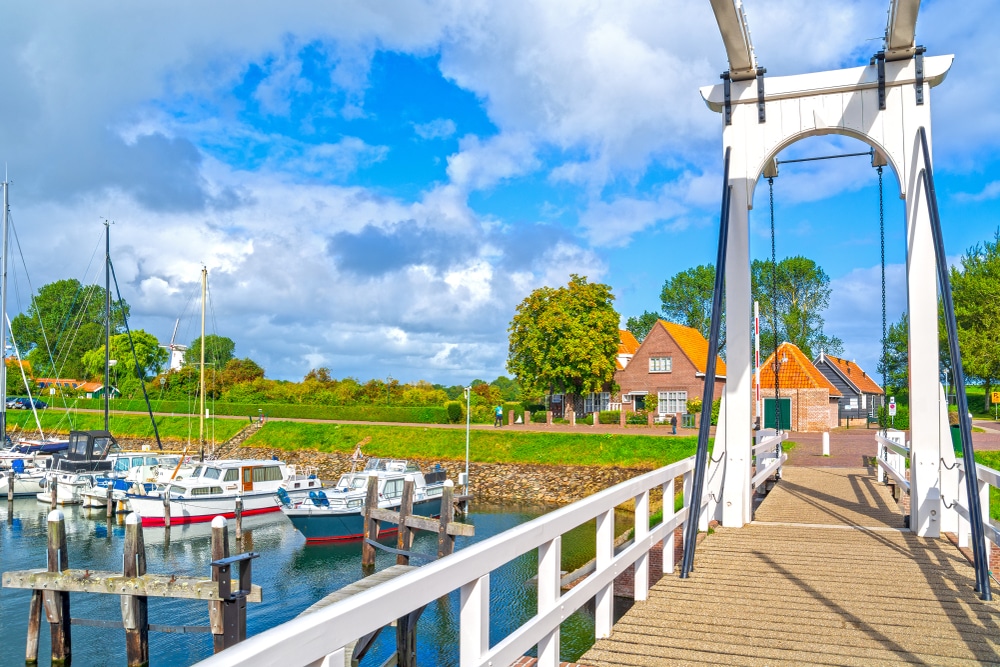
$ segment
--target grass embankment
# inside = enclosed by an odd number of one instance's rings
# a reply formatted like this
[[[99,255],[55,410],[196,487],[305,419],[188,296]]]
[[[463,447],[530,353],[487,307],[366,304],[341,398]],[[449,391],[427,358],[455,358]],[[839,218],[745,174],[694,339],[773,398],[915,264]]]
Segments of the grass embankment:
[[[38,413],[44,433],[67,433],[71,430],[95,430],[104,428],[103,413],[66,413],[60,410],[50,409]],[[118,438],[154,438],[153,428],[148,415],[136,414],[119,415],[112,413],[109,420],[110,431]],[[199,427],[197,417],[174,417],[158,416],[156,420],[161,439],[184,442],[197,440]],[[206,440],[220,442],[227,440],[247,425],[247,420],[206,420],[205,429]],[[9,431],[19,427],[27,437],[37,436],[37,427],[31,411],[7,411]]]
[[[677,461],[693,454],[697,443],[696,437],[654,437],[642,435],[531,432],[498,429],[472,431],[470,439],[470,457],[475,462],[560,465],[637,467],[657,467]],[[465,460],[465,431],[458,429],[442,429],[422,427],[297,423],[272,421],[248,440],[247,445],[289,450],[310,449],[329,453],[338,452],[351,453],[357,443],[370,436],[371,440],[364,448],[365,455],[422,459]]]
[[[981,451],[975,453],[976,463],[996,470],[1000,470],[1000,451]],[[991,486],[989,499],[991,519],[1000,520],[1000,489]]]

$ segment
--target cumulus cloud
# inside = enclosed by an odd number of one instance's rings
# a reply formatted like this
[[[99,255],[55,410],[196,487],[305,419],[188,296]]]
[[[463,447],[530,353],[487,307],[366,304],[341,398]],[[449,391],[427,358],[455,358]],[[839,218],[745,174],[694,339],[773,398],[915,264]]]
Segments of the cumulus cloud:
[[[417,123],[413,125],[414,131],[420,138],[430,140],[448,138],[454,135],[457,129],[454,121],[450,119],[439,118],[426,123]]]

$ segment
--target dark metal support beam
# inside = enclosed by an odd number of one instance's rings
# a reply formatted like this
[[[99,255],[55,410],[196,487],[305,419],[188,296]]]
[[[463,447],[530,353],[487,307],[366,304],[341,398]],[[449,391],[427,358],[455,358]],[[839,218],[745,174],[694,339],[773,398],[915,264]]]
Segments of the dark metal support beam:
[[[757,92],[758,118],[758,122],[762,123],[766,122],[765,98],[764,77],[766,70],[765,68],[759,68],[756,70]]]
[[[984,601],[991,600],[990,578],[986,559],[982,508],[979,495],[977,469],[971,433],[971,420],[969,415],[963,368],[958,341],[957,326],[949,277],[950,273],[945,253],[939,212],[925,128],[920,127],[918,131],[923,155],[924,167],[920,174],[928,206],[944,315],[953,370],[965,470],[965,477],[972,534],[974,563],[976,574],[976,590]]]
[[[684,499],[689,511],[684,530],[682,563],[680,577],[686,579],[692,570],[708,461],[708,444],[711,409],[713,403],[723,295],[729,220],[732,187],[729,183],[729,173],[731,148],[727,147],[724,162],[724,184],[720,220],[720,227],[709,341],[703,395],[703,408],[700,424],[691,498]]]

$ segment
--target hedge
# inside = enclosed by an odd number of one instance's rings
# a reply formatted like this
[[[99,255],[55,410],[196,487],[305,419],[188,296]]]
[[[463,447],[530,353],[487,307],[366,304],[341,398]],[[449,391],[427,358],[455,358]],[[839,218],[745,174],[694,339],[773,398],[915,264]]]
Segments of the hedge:
[[[363,405],[345,406],[331,406],[312,404],[273,404],[261,403],[245,404],[216,402],[207,404],[208,411],[214,415],[255,417],[262,411],[265,417],[404,423],[448,423],[448,412],[443,406],[420,406],[414,407]],[[192,410],[197,411],[197,406],[185,401],[153,400],[151,404],[154,412],[189,414]],[[147,408],[144,401],[113,399],[110,406],[116,411],[145,412]],[[82,409],[103,409],[103,401],[99,399],[80,399],[68,402],[70,406]],[[59,407],[60,403],[54,403],[50,407]]]

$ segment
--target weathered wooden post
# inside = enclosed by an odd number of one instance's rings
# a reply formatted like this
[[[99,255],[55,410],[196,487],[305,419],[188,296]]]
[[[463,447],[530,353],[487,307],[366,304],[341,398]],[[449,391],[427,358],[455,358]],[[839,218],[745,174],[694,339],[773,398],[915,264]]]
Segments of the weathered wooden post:
[[[375,547],[368,543],[369,539],[373,540],[377,539],[379,530],[378,521],[372,517],[372,511],[378,507],[378,477],[373,474],[369,476],[365,502],[362,553],[362,569],[366,575],[372,573],[375,567]]]
[[[7,493],[7,497],[8,503],[12,503],[14,499],[14,473],[13,469],[8,471],[7,480],[8,485]]]
[[[113,499],[113,483],[109,481],[106,490],[106,516],[109,521],[115,515],[115,502]],[[108,535],[110,536],[111,531],[109,523],[108,530]]]
[[[213,562],[225,558],[229,557],[228,529],[226,518],[217,515],[212,521],[211,544],[211,557]],[[213,644],[214,652],[217,653],[225,648],[225,620],[224,608],[225,602],[220,601],[209,602],[210,625],[213,636]],[[212,582],[219,582],[219,569],[212,567]]]
[[[440,520],[438,538],[438,559],[453,553],[455,540],[454,536],[448,534],[447,529],[448,524],[454,521],[454,508],[453,497],[454,485],[452,480],[445,480],[443,488],[441,501]]]
[[[170,488],[168,484],[163,491],[162,496],[164,519],[164,528],[168,536],[171,525],[170,490]]]
[[[120,600],[123,623],[126,635],[127,663],[129,667],[145,667],[149,666],[148,623],[148,601],[146,596],[136,596],[122,595]],[[146,574],[146,560],[141,521],[135,513],[130,513],[126,519],[123,571],[124,577],[139,577]]]
[[[237,496],[235,503],[234,517],[235,523],[235,537],[237,541],[242,541],[243,537],[242,524],[243,504],[243,500],[241,496]]]
[[[51,501],[50,506],[51,510],[57,509],[58,499],[58,477],[54,473],[49,476],[49,482],[51,485],[50,493],[51,495]]]
[[[401,503],[399,510],[399,525],[397,541],[397,549],[404,551],[411,551],[413,533],[411,528],[406,525],[406,519],[413,513],[413,499],[415,482],[412,475],[406,475],[403,487],[403,493]],[[409,555],[397,554],[396,565],[409,565]]]
[[[69,592],[46,590],[41,593],[47,619],[50,623],[51,643],[51,661],[53,665],[67,664],[71,661],[70,602]],[[65,517],[61,511],[55,510],[48,514],[48,531],[47,568],[49,572],[61,572],[69,568],[66,544]],[[37,643],[37,626],[35,634]],[[29,637],[31,632],[29,627]]]

